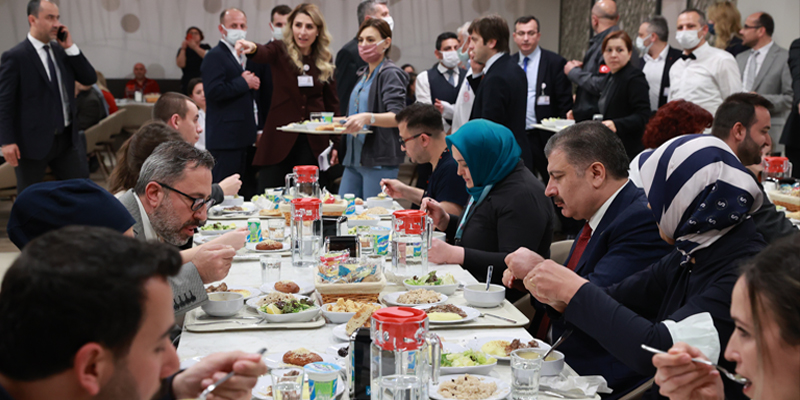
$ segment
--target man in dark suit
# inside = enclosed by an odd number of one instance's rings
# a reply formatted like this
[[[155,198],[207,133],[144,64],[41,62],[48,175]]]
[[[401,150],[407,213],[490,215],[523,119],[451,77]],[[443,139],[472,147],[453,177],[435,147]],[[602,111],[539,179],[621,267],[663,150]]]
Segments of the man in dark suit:
[[[668,45],[669,30],[666,19],[661,16],[654,16],[640,25],[636,42],[636,48],[643,56],[640,60],[640,64],[648,82],[651,111],[656,112],[658,108],[664,105],[667,101],[670,86],[669,71],[676,60],[680,59],[682,51]]]
[[[88,178],[89,172],[84,149],[79,148],[78,130],[73,128],[77,110],[75,95],[75,80],[87,86],[93,85],[97,79],[95,70],[73,42],[68,29],[59,22],[59,8],[49,1],[31,1],[28,5],[28,20],[30,29],[26,39],[3,54],[0,60],[0,142],[6,162],[15,167],[18,194],[29,185],[42,181],[48,165],[58,179]],[[63,39],[57,39],[59,31]]]
[[[624,147],[617,135],[599,122],[584,122],[563,130],[551,138],[545,150],[549,161],[548,168],[552,177],[545,192],[561,208],[564,216],[587,221],[579,237],[573,244],[566,266],[599,287],[608,287],[647,267],[668,253],[672,249],[661,237],[643,190],[628,182],[628,161]],[[565,354],[568,364],[581,375],[603,375],[617,397],[636,386],[643,378],[612,356],[592,338],[579,329],[558,349]],[[534,266],[545,259],[526,249],[521,249],[506,257],[508,268],[503,278],[506,285],[518,284]],[[558,338],[566,327],[561,321],[554,321],[552,328],[552,339]],[[544,314],[544,306],[536,302],[537,314]],[[543,323],[539,331],[544,332],[547,325]]]
[[[220,43],[206,54],[201,69],[207,105],[206,129],[206,147],[217,161],[213,171],[214,182],[219,182],[226,177],[236,174],[243,175],[247,164],[247,151],[256,142],[257,106],[255,91],[260,88],[260,78],[250,70],[245,69],[246,58],[234,49],[235,41],[246,38],[247,18],[243,11],[235,8],[230,8],[221,12],[219,30],[222,36]]]
[[[800,38],[793,41],[790,47],[788,62],[792,78],[793,99],[787,120],[782,133],[780,141],[785,147],[785,154],[793,164],[800,166]],[[796,178],[800,178],[800,167],[792,169],[792,176]]]
[[[471,40],[469,48],[474,54],[474,61],[485,65],[482,73],[467,78],[470,85],[476,92],[470,119],[486,119],[504,125],[512,131],[522,151],[521,158],[528,169],[533,170],[533,161],[525,127],[527,94],[527,78],[525,72],[519,68],[509,55],[509,38],[510,34],[507,22],[497,14],[477,18],[469,28]]]
[[[559,55],[540,47],[539,42],[541,35],[540,27],[538,19],[532,15],[520,17],[515,23],[513,38],[520,52],[511,55],[512,60],[517,63],[526,75],[527,79],[527,107],[525,124],[528,138],[530,143],[534,167],[546,185],[549,178],[547,170],[547,159],[544,154],[544,148],[553,132],[534,128],[534,125],[547,118],[566,118],[566,114],[572,107],[572,85],[563,72],[566,60]]]
[[[337,87],[337,94],[340,104],[340,115],[346,116],[348,110],[350,95],[357,81],[357,71],[362,67],[368,64],[361,59],[358,50],[357,38],[353,38],[343,46],[337,54],[335,60],[335,80]],[[385,0],[364,0],[358,5],[357,12],[357,20],[359,27],[366,19],[373,18],[380,18],[386,20],[391,20],[388,7]],[[393,29],[393,21],[390,25]]]

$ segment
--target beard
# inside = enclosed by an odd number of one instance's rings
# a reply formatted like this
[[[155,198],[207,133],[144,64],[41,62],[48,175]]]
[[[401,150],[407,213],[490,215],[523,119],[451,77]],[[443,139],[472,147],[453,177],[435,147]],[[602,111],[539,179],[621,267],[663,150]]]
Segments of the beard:
[[[744,141],[738,145],[736,152],[740,159],[743,165],[747,166],[761,163],[761,149],[757,143],[750,137],[749,131],[747,131]]]
[[[187,242],[191,238],[183,233],[184,228],[191,226],[202,226],[204,222],[193,218],[186,222],[182,222],[176,214],[171,200],[169,196],[165,196],[161,204],[154,209],[153,213],[149,217],[153,229],[160,238],[165,242],[175,246],[184,246]]]
[[[115,372],[107,384],[103,386],[95,397],[96,400],[129,400],[142,398],[137,387],[135,378],[134,378],[124,362],[117,362],[115,366]],[[154,393],[146,398],[152,398],[156,393]]]

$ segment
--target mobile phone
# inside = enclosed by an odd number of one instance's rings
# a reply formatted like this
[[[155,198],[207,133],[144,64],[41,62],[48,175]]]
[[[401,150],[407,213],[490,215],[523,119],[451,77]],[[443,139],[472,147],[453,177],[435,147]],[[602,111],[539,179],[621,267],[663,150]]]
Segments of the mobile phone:
[[[67,32],[66,32],[64,27],[62,25],[58,30],[57,37],[58,41],[63,42],[66,40],[67,36]]]
[[[193,37],[191,33],[187,33],[185,40],[189,41],[193,39]]]

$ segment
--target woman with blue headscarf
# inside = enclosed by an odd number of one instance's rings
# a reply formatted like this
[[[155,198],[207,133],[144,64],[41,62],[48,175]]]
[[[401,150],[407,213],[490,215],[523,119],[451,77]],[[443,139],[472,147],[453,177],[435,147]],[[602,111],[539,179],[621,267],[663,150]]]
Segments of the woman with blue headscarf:
[[[736,366],[720,357],[734,329],[729,310],[732,291],[738,276],[738,265],[763,249],[765,245],[750,215],[761,206],[762,194],[756,182],[723,141],[710,135],[685,135],[668,141],[653,152],[642,156],[641,173],[645,192],[663,239],[674,246],[674,250],[656,263],[609,288],[598,288],[573,272],[549,260],[534,267],[524,280],[526,288],[540,301],[554,307],[565,321],[591,336],[619,360],[642,375],[643,381],[655,375],[651,354],[639,348],[643,344],[660,349],[670,349],[674,343],[684,342],[700,349],[708,359],[732,371]],[[740,386],[728,381],[725,388],[727,399],[744,398]],[[644,398],[658,398],[657,387]]]
[[[458,165],[458,175],[464,179],[471,198],[461,217],[445,213],[437,202],[427,198],[422,205],[432,217],[437,228],[447,233],[447,241],[455,246],[436,240],[428,253],[430,261],[436,263],[461,264],[479,280],[485,280],[487,267],[492,264],[498,273],[493,274],[493,282],[501,285],[502,271],[506,268],[504,257],[522,246],[541,254],[549,254],[549,248],[552,238],[554,215],[552,204],[544,194],[544,186],[520,161],[521,150],[512,132],[504,126],[487,120],[478,119],[468,122],[455,133],[446,138],[447,145]]]

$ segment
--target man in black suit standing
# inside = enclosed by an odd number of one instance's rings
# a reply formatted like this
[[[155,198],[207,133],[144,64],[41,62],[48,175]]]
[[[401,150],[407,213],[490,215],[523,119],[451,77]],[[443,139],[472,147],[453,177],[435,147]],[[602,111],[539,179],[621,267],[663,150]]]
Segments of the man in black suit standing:
[[[76,118],[75,80],[87,86],[93,85],[97,79],[95,70],[73,42],[69,29],[59,22],[59,8],[49,1],[32,0],[28,3],[27,10],[30,29],[26,39],[3,54],[0,60],[0,142],[6,162],[15,167],[18,194],[29,185],[43,181],[46,167],[50,166],[55,176],[60,179],[88,178],[89,172],[84,149],[79,149],[78,129],[73,129],[73,122]]]
[[[549,178],[547,170],[548,162],[544,152],[544,147],[549,139],[555,133],[534,128],[534,125],[547,118],[566,118],[566,114],[572,107],[572,86],[569,80],[563,72],[566,61],[562,56],[538,46],[541,35],[539,20],[533,15],[520,17],[515,23],[513,38],[520,52],[511,55],[511,59],[521,67],[527,78],[527,94],[525,127],[530,144],[534,167],[546,185]]]
[[[256,141],[258,111],[255,92],[260,86],[260,78],[250,70],[245,68],[246,58],[235,51],[234,46],[237,40],[245,39],[247,30],[247,18],[243,11],[235,8],[230,8],[221,12],[219,30],[223,37],[217,46],[207,52],[201,68],[207,105],[206,129],[206,147],[214,157],[216,161],[213,171],[213,181],[218,182],[234,174],[244,174],[247,163],[247,151]]]
[[[525,73],[509,55],[509,28],[507,22],[498,15],[494,14],[476,19],[469,28],[470,40],[469,50],[474,53],[474,61],[485,65],[482,73],[467,77],[470,85],[476,93],[470,119],[487,119],[505,126],[511,130],[522,150],[521,159],[529,170],[533,170],[533,160],[525,127],[527,106],[527,78]]]
[[[358,52],[358,47],[357,38],[353,38],[343,46],[337,54],[335,60],[335,79],[340,106],[340,115],[346,116],[348,110],[350,95],[357,81],[357,74],[358,69],[367,64],[361,58]],[[378,18],[386,20],[392,30],[394,25],[385,0],[364,0],[357,6],[357,20],[359,27],[366,19],[373,18]]]
[[[643,56],[640,60],[640,64],[648,82],[651,111],[656,112],[658,108],[664,105],[667,101],[670,86],[669,71],[676,60],[680,59],[682,51],[668,45],[669,30],[666,19],[661,16],[654,16],[640,25],[636,42],[636,48]]]

